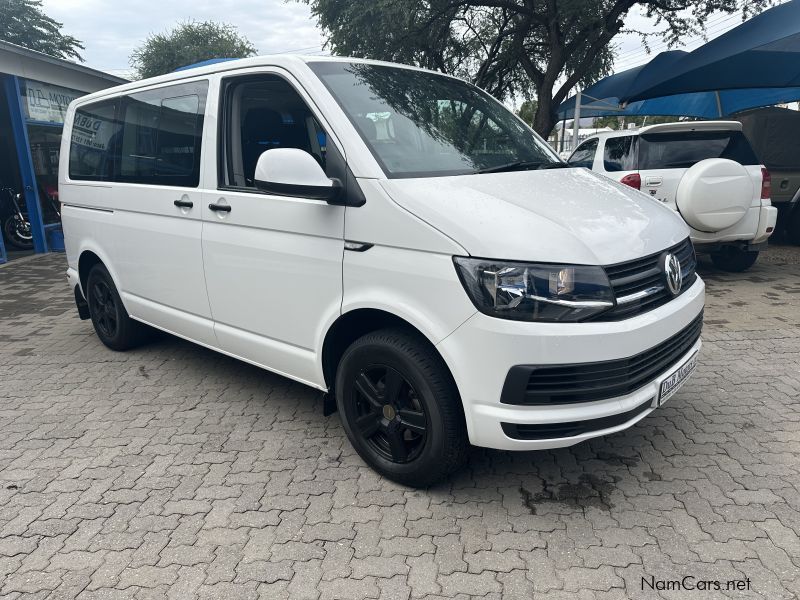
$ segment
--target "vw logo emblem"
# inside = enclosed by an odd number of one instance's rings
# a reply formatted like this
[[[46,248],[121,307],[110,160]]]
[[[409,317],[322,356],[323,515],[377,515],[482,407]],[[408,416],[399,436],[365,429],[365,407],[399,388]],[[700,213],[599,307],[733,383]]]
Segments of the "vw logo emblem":
[[[667,287],[671,294],[675,296],[680,292],[682,284],[682,271],[680,262],[675,254],[667,253],[664,257],[664,270]]]

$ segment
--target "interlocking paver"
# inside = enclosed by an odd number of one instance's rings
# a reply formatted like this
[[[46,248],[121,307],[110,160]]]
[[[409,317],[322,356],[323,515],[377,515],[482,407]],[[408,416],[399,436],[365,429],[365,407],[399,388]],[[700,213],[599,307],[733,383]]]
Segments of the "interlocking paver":
[[[779,253],[768,251],[750,272],[738,275],[717,273],[705,262],[700,267],[708,286],[704,347],[697,374],[667,405],[627,431],[566,449],[522,454],[473,449],[469,468],[430,490],[410,490],[382,479],[362,463],[346,440],[336,416],[323,418],[319,394],[292,382],[166,335],[127,354],[110,352],[99,343],[88,323],[79,320],[63,278],[64,256],[50,255],[0,267],[0,556],[0,596],[4,599],[261,598],[568,598],[608,600],[673,597],[642,589],[641,577],[751,579],[751,588],[707,597],[787,599],[800,597],[800,249],[781,248]]]

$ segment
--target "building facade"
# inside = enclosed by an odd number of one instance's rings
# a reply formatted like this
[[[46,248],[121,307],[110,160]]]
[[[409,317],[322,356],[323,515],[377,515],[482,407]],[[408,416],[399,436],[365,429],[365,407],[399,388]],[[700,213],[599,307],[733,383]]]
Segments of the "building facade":
[[[57,181],[60,140],[67,106],[75,98],[102,89],[125,83],[126,80],[74,63],[0,41],[0,230],[0,264],[24,251],[45,252],[63,249],[63,237],[60,227]]]

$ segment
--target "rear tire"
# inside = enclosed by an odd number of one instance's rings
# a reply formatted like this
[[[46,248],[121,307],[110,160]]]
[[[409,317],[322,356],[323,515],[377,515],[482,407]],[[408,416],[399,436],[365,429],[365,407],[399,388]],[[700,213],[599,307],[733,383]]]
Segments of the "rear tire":
[[[125,351],[141,344],[147,337],[148,327],[130,318],[115,287],[113,280],[104,265],[96,264],[88,274],[86,296],[90,315],[96,334],[103,344],[115,351]]]
[[[337,406],[347,436],[362,459],[380,474],[396,482],[413,487],[426,487],[443,479],[460,468],[467,460],[468,440],[460,397],[447,367],[431,345],[416,333],[402,329],[385,329],[366,334],[354,342],[345,352],[338,366],[335,387]]]
[[[749,269],[757,260],[759,253],[758,251],[747,251],[741,248],[734,246],[728,246],[717,252],[710,253],[712,262],[718,269],[729,272],[743,272]]]
[[[786,235],[789,242],[795,245],[800,245],[800,206],[795,206],[794,209],[788,216],[788,217],[785,229]]]

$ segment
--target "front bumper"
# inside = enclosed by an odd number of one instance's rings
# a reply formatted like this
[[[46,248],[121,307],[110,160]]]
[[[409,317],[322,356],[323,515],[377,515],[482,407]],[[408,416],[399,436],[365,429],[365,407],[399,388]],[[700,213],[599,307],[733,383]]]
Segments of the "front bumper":
[[[526,450],[562,447],[625,429],[653,411],[652,403],[658,392],[658,382],[700,348],[700,340],[670,365],[636,390],[612,398],[571,404],[513,405],[501,402],[502,391],[509,371],[516,365],[557,365],[617,360],[635,356],[671,338],[690,325],[701,312],[704,304],[704,282],[698,277],[692,287],[670,302],[653,310],[623,321],[574,323],[525,323],[494,318],[477,313],[439,344],[438,348],[450,368],[462,398],[470,442],[475,445],[507,450]],[[533,439],[515,439],[507,435],[518,425],[564,425],[594,419],[599,428],[587,431],[575,427],[577,434],[560,437]]]

